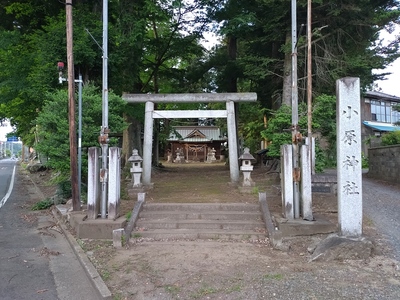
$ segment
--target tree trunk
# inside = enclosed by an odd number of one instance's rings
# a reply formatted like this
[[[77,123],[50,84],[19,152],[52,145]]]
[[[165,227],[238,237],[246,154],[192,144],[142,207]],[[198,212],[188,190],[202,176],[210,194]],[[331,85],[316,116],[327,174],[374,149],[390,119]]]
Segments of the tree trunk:
[[[229,64],[232,64],[232,69],[236,71],[237,48],[237,38],[235,37],[232,36],[228,37],[228,50]],[[227,92],[231,92],[235,93],[238,91],[237,86],[237,74],[235,71],[233,74],[229,74],[227,90]],[[238,103],[234,103],[235,119],[236,129],[238,132]],[[241,154],[240,153],[240,141],[241,140],[237,139],[237,153]]]
[[[237,39],[238,38],[230,36],[232,37],[228,37],[228,50],[229,64],[233,65],[232,66],[232,69],[236,69],[236,65],[235,67],[237,56]],[[237,75],[235,71],[233,74],[229,74],[227,90],[227,92],[237,92]]]
[[[142,143],[141,136],[142,126],[140,122],[132,117],[124,114],[125,121],[130,124],[126,130],[124,130],[123,135],[122,153],[121,156],[122,157],[121,166],[124,167],[128,161],[129,158],[132,154],[132,149],[136,149],[139,151],[139,155],[143,156],[142,149]]]

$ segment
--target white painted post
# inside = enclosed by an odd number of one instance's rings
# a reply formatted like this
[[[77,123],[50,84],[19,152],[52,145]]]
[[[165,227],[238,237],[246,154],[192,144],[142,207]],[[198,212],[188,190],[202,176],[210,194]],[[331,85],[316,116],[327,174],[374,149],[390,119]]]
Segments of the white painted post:
[[[119,163],[120,159],[120,149],[117,147],[109,147],[109,166],[108,197],[108,219],[114,220],[119,217],[119,209],[120,203],[119,199],[120,181],[120,170],[119,172],[120,165]]]
[[[293,151],[292,145],[282,145],[281,148],[281,184],[282,204],[283,214],[285,218],[290,219],[294,219],[293,183],[293,164],[292,155]]]
[[[90,147],[88,151],[88,194],[87,192],[88,219],[96,219],[100,213],[100,184],[99,180],[100,168],[100,163],[99,159],[100,153],[100,148],[96,147]]]
[[[362,179],[361,156],[361,129],[360,92],[360,79],[348,77],[339,79],[336,83],[337,103],[337,163],[338,211],[339,234],[343,236],[358,237],[362,235]]]
[[[300,150],[301,158],[301,208],[302,216],[304,220],[313,221],[314,219],[312,211],[312,190],[311,169],[311,165],[309,147],[308,145],[302,145]]]
[[[154,103],[149,101],[145,105],[145,120],[143,150],[143,176],[142,174],[143,182],[144,186],[151,186],[151,174],[152,152],[153,128],[153,116],[152,116],[154,109]]]
[[[238,156],[237,141],[237,132],[235,119],[235,115],[234,102],[232,101],[226,101],[227,115],[227,120],[228,138],[229,156],[230,172],[231,182],[235,184],[239,182],[239,165],[238,160],[239,154]]]

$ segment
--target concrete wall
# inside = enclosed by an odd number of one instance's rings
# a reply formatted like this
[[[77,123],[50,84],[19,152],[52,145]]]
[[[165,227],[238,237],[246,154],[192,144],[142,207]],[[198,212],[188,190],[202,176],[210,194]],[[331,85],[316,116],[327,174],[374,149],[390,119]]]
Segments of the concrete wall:
[[[396,145],[394,146],[390,146],[371,148],[368,151],[369,167],[369,171],[368,173],[369,177],[380,179],[396,183],[400,183],[400,178],[399,174],[400,166],[400,145]]]

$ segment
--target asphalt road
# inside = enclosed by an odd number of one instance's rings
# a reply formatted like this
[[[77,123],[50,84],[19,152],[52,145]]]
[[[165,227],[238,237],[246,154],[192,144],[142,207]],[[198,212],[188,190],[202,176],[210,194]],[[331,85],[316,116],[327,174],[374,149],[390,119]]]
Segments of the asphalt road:
[[[31,203],[40,199],[40,194],[27,176],[16,171],[14,186],[9,198],[0,209],[0,299],[5,300],[25,299],[34,300],[38,299],[43,300],[66,299],[98,300],[99,296],[86,275],[76,256],[61,231],[56,225],[51,214],[46,214],[42,212],[35,213],[30,210]],[[0,160],[0,200],[5,199],[5,195],[10,190],[9,185],[12,181],[12,174],[15,162],[10,160]]]
[[[11,183],[12,176],[16,162],[15,160],[7,159],[2,159],[4,160],[0,160],[0,208],[4,205],[9,198],[11,191],[12,187]]]
[[[393,257],[400,261],[400,186],[368,178],[367,176],[363,176],[363,207],[364,213],[371,221],[372,219],[374,225],[382,235],[384,239],[387,239],[393,250]]]

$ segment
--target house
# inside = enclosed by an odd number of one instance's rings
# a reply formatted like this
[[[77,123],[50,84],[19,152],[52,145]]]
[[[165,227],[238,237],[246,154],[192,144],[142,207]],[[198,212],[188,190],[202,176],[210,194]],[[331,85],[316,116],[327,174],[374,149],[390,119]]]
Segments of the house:
[[[361,127],[362,141],[370,140],[370,147],[380,146],[380,138],[383,133],[396,130],[400,130],[400,127],[393,124],[400,121],[400,113],[391,108],[395,105],[400,104],[400,97],[398,97],[380,92],[374,91],[370,91],[365,93],[364,97],[361,100],[361,119],[362,125]],[[362,147],[365,154],[368,146],[364,143]],[[377,138],[370,138],[375,137]]]
[[[220,128],[215,126],[174,126],[171,132],[170,136],[167,140],[169,147],[168,151],[170,151],[174,161],[178,152],[182,156],[183,156],[186,161],[201,161],[199,162],[207,161],[207,154],[213,152],[217,161],[223,160],[225,147],[224,145],[227,141],[227,137],[221,134]]]

